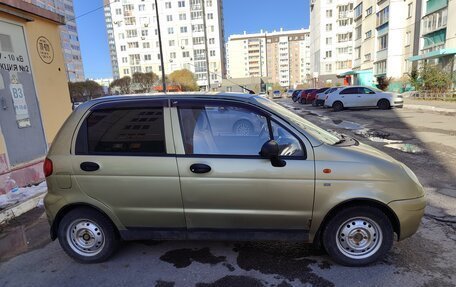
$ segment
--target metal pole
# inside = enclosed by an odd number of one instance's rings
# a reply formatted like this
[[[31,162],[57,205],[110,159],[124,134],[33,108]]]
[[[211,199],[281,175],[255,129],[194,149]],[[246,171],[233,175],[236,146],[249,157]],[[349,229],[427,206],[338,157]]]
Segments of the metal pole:
[[[207,90],[209,93],[211,85],[210,84],[210,80],[209,61],[209,55],[208,44],[207,33],[206,20],[205,5],[205,1],[203,0],[201,0],[202,4],[203,23],[204,29],[205,47],[206,64],[207,68]]]
[[[162,45],[161,36],[160,26],[158,9],[158,5],[157,0],[155,0],[155,6],[157,22],[158,35],[159,41],[160,56],[162,71],[162,82],[163,92],[166,92],[167,91],[165,78],[165,69],[164,65]]]

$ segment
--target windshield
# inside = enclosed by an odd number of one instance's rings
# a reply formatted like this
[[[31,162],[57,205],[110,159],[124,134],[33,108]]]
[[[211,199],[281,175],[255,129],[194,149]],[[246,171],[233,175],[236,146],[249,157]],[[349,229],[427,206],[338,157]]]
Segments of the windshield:
[[[333,145],[338,143],[341,139],[333,134],[322,129],[299,116],[278,104],[268,99],[263,98],[259,97],[254,97],[255,101],[279,114],[300,127],[301,128],[317,139],[327,144]]]

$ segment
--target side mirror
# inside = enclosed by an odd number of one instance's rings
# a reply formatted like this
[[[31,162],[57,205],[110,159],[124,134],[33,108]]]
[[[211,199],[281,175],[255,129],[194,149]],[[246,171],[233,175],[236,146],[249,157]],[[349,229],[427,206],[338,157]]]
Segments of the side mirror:
[[[274,140],[269,140],[263,145],[259,154],[263,157],[266,158],[270,159],[272,166],[277,167],[283,167],[287,164],[286,163],[285,161],[279,158],[279,147],[278,143]]]

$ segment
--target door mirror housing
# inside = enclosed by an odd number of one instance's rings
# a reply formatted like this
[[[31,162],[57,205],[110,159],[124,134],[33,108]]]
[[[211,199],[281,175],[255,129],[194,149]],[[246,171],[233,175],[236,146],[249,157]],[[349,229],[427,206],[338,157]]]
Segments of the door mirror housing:
[[[278,143],[274,140],[270,140],[263,144],[263,145],[259,154],[263,157],[269,159],[270,159],[272,166],[277,167],[283,167],[287,164],[286,163],[285,161],[279,158],[279,152],[280,152]]]

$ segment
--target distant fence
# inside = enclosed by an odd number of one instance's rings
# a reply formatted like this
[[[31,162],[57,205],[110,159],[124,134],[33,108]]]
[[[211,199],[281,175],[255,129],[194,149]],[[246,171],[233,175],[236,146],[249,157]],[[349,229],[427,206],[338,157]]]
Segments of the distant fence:
[[[412,91],[404,93],[404,96],[416,99],[431,100],[453,101],[456,101],[456,91],[445,92],[441,92],[419,91]]]

